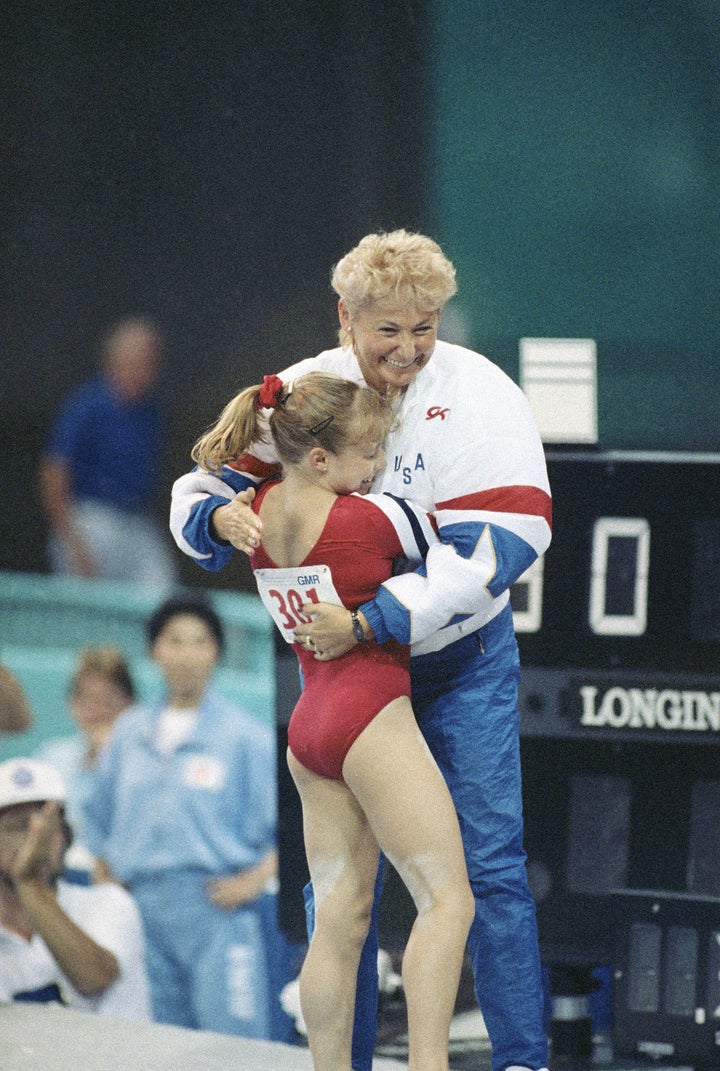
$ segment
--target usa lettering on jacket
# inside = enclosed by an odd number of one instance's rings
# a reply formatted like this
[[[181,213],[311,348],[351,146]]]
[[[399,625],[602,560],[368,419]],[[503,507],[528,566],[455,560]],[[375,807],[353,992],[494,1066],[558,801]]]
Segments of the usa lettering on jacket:
[[[411,485],[413,480],[413,473],[420,471],[425,472],[425,464],[422,453],[418,452],[416,455],[414,464],[403,465],[404,455],[395,455],[393,467],[393,472],[401,474],[403,484],[407,485]]]

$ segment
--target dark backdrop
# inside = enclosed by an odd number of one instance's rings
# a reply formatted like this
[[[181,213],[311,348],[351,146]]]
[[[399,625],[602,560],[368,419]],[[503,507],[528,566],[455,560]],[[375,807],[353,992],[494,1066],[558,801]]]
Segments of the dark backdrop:
[[[3,185],[0,200],[3,234],[0,250],[0,407],[4,459],[0,472],[0,568],[42,570],[44,534],[34,485],[38,451],[60,397],[95,368],[98,337],[117,316],[138,312],[156,317],[167,334],[169,353],[165,389],[169,430],[168,456],[160,487],[159,510],[165,514],[171,480],[186,469],[190,444],[236,389],[335,342],[336,319],[329,279],[331,265],[367,231],[400,225],[423,229],[425,158],[414,150],[427,123],[422,0],[264,3],[250,2],[107,4],[9,2],[3,3],[1,59]],[[227,584],[247,581],[243,562],[213,579],[183,560],[186,577]]]

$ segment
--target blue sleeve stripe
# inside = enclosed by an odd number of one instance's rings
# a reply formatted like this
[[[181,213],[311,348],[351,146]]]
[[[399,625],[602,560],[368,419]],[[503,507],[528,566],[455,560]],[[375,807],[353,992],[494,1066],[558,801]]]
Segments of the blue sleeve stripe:
[[[427,556],[429,546],[421,525],[415,512],[408,504],[405,500],[389,492],[384,492],[384,495],[394,501],[404,514],[412,530],[417,545],[423,559]]]

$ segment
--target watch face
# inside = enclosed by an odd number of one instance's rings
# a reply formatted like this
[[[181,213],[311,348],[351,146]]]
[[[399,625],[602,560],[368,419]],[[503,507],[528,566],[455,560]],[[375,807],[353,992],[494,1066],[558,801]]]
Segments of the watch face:
[[[357,611],[353,611],[351,615],[353,632],[356,640],[360,643],[366,643],[366,637],[361,623],[359,619]]]

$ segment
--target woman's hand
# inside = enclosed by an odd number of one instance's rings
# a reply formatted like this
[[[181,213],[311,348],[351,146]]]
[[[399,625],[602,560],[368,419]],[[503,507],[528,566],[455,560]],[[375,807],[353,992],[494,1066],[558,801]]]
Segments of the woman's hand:
[[[276,849],[271,848],[258,864],[245,870],[211,879],[207,882],[206,889],[209,900],[216,906],[227,911],[235,910],[255,900],[265,892],[276,885],[278,872],[278,858]]]
[[[242,872],[237,874],[210,879],[206,887],[209,900],[217,907],[230,912],[256,899],[261,891],[251,873]]]
[[[260,542],[262,530],[262,523],[251,507],[256,491],[251,487],[240,493],[226,505],[217,507],[211,514],[211,525],[217,538],[231,544],[237,549],[250,554],[256,549]]]
[[[316,660],[329,661],[342,656],[354,647],[358,642],[354,634],[351,613],[345,607],[329,603],[305,603],[301,609],[305,615],[311,618],[311,623],[298,626],[294,631],[295,638],[309,650],[314,650]],[[363,615],[359,615],[367,640],[371,639],[373,634]]]

